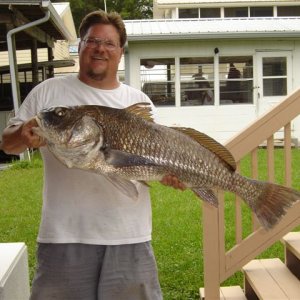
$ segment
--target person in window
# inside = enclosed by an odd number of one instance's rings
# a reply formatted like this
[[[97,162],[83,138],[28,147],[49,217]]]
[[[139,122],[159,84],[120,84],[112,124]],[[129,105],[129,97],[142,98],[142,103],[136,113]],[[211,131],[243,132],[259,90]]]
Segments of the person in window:
[[[227,97],[234,102],[240,102],[240,82],[239,80],[235,80],[241,78],[241,72],[235,67],[234,63],[230,63],[230,66],[227,78],[227,80],[228,78],[226,87],[227,93]]]
[[[80,69],[78,75],[70,75],[48,79],[34,88],[25,100],[14,118],[10,119],[9,126],[3,131],[2,148],[7,153],[18,154],[29,148],[40,148],[44,163],[44,183],[42,216],[38,238],[38,260],[36,273],[32,286],[31,300],[46,300],[50,299],[63,300],[69,299],[76,300],[110,300],[114,299],[135,300],[158,300],[162,299],[156,264],[151,244],[151,206],[148,186],[137,182],[138,200],[134,201],[125,195],[103,176],[77,169],[69,169],[57,160],[49,151],[42,140],[31,129],[37,126],[34,116],[41,110],[60,105],[68,106],[85,104],[92,105],[101,105],[119,108],[123,108],[138,102],[148,102],[152,105],[150,99],[142,92],[118,81],[117,76],[118,65],[124,50],[126,39],[126,30],[121,17],[116,13],[106,13],[100,10],[86,15],[80,26],[79,61]],[[165,184],[181,188],[182,184],[172,176],[167,176],[161,181]]]
[[[202,70],[199,70],[199,72],[193,75],[197,88],[201,90],[197,92],[198,98],[200,95],[200,104],[203,105],[213,105],[213,93],[211,89],[210,85],[208,81],[203,75],[203,74]]]

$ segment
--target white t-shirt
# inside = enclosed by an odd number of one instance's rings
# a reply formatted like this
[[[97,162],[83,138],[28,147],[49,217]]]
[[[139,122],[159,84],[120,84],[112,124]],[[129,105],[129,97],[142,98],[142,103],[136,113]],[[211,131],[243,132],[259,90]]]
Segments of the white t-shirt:
[[[133,200],[123,194],[101,175],[86,171],[67,168],[50,153],[46,147],[42,147],[41,151],[44,162],[44,179],[42,216],[38,238],[38,242],[47,243],[80,243],[106,245],[128,244],[147,241],[151,239],[151,206],[148,188],[144,185],[137,183],[139,193],[138,200]],[[16,125],[32,117],[41,110],[52,106],[67,105],[101,105],[119,108],[123,108],[138,102],[151,102],[145,94],[138,90],[121,83],[118,88],[111,90],[102,90],[91,87],[83,83],[74,74],[61,78],[54,78],[46,80],[33,89],[25,100],[14,118],[10,120],[9,125]]]

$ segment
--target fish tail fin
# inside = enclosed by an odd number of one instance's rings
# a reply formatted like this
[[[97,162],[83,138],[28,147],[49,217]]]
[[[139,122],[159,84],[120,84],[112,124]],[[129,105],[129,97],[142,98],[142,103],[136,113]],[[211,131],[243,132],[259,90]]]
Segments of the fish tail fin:
[[[271,229],[286,213],[288,208],[292,206],[296,202],[300,199],[300,192],[287,187],[271,183],[248,179],[248,186],[249,188],[245,195],[241,195],[245,201],[255,213],[258,219],[265,229]]]

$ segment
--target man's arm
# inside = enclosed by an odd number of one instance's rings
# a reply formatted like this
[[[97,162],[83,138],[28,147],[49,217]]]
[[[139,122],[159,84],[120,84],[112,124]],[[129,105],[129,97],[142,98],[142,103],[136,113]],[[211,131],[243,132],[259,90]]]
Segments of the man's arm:
[[[21,124],[8,127],[4,130],[2,137],[2,142],[1,147],[4,152],[8,154],[14,154],[16,155],[21,153],[28,148],[37,148],[45,144],[42,138],[34,133],[32,129],[34,127],[38,127],[37,121],[33,118]]]

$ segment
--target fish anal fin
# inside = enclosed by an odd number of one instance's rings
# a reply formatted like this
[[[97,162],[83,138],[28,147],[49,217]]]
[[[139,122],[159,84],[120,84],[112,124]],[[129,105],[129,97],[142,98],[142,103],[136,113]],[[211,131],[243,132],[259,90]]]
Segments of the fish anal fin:
[[[132,105],[124,109],[128,112],[141,117],[146,120],[151,122],[155,122],[154,121],[152,113],[152,108],[150,103],[146,102],[141,102]]]
[[[228,149],[218,142],[212,138],[207,135],[192,128],[178,127],[172,127],[172,129],[174,129],[183,133],[189,136],[201,145],[218,156],[220,158],[226,162],[231,168],[231,169],[235,171],[236,169],[236,163],[234,158]]]
[[[207,202],[208,202],[215,207],[218,207],[218,199],[214,192],[210,189],[200,188],[192,188],[192,191],[199,197],[203,200]]]

